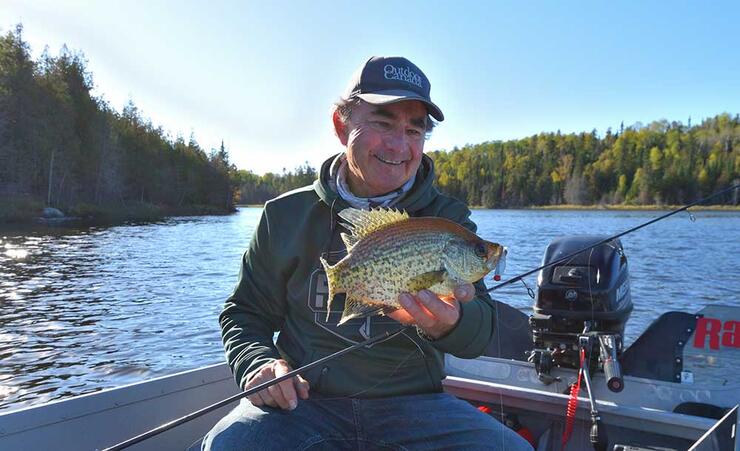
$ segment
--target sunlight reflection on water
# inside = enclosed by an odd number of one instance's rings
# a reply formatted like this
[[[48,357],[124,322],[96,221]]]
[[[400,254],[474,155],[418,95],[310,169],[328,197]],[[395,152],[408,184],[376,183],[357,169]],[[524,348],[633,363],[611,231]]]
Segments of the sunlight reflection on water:
[[[262,209],[245,207],[236,215],[176,218],[156,223],[80,229],[43,229],[3,231],[0,236],[0,403],[1,410],[94,391],[224,361],[217,316],[236,281],[241,260]],[[740,288],[740,213],[696,212],[696,223],[684,217],[672,218],[622,238],[630,266],[634,311],[626,329],[628,343],[659,315],[668,310],[698,311],[706,302],[737,305]],[[505,279],[540,265],[545,246],[555,237],[570,234],[593,233],[614,234],[659,215],[655,212],[475,210],[472,216],[479,226],[479,235],[509,247]],[[494,296],[529,314],[533,304],[521,283],[497,291]],[[526,279],[527,285],[536,290],[536,275]]]

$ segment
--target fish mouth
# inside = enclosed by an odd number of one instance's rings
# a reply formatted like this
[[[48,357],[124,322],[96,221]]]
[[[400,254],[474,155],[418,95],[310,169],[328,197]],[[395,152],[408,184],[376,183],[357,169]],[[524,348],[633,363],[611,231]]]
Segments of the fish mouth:
[[[503,272],[503,268],[505,268],[506,262],[506,256],[508,252],[508,248],[498,245],[497,246],[497,252],[490,256],[486,263],[487,268],[491,271],[493,270],[497,270],[497,273]]]
[[[394,160],[386,159],[377,155],[374,157],[383,163],[396,166],[403,164],[408,160]]]

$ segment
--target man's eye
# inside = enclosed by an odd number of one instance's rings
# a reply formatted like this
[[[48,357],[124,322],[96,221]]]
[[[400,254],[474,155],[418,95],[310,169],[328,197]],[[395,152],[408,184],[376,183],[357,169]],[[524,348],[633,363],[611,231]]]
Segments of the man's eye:
[[[414,129],[410,129],[406,132],[410,135],[415,137],[419,137],[422,136],[422,132],[420,130]]]
[[[390,123],[383,121],[374,121],[371,123],[376,126],[383,129],[389,129],[390,127]]]

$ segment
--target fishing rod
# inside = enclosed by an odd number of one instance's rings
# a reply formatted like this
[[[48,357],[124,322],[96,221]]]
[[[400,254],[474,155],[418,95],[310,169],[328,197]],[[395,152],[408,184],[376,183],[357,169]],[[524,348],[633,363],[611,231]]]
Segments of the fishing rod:
[[[391,339],[411,329],[414,326],[405,326],[393,332],[387,332],[357,343],[334,353],[291,371],[281,376],[258,385],[211,405],[177,419],[164,424],[156,428],[117,444],[111,447],[102,449],[102,451],[116,451],[124,449],[168,430],[240,399],[251,395],[278,383],[291,378],[319,365],[333,359],[362,347],[369,346],[378,342]]]
[[[733,191],[740,188],[740,184],[738,184],[714,193],[698,200],[641,224],[619,233],[601,240],[593,244],[566,255],[565,256],[500,283],[488,289],[484,292],[493,292],[503,287],[519,281],[541,270],[564,263],[579,254],[607,243],[659,221],[686,210],[714,198]]]
[[[360,348],[382,341],[390,339],[412,329],[413,325],[406,325],[393,332],[387,332],[357,343],[313,362],[291,371],[280,377],[270,380],[216,403],[177,419],[164,424],[151,430],[108,448],[101,451],[119,451],[180,425],[233,402],[251,395],[283,381],[291,378],[317,366]],[[584,252],[635,231],[711,199],[740,188],[739,184],[715,193],[620,233],[578,250],[563,257],[500,283],[485,292],[493,292],[505,286],[518,281],[538,271],[564,262],[578,254]]]

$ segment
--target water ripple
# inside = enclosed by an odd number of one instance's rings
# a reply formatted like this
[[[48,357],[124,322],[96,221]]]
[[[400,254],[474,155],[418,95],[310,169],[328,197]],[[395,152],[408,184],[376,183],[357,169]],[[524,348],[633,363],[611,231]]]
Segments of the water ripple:
[[[229,295],[237,279],[240,261],[260,214],[260,209],[244,209],[232,216],[175,218],[155,223],[135,224],[105,228],[10,230],[0,231],[0,360],[0,411],[85,393],[224,361],[217,318],[225,298]],[[627,328],[627,342],[633,340],[652,320],[667,310],[697,311],[706,303],[736,304],[740,285],[740,213],[696,213],[697,222],[676,216],[623,238],[632,277],[632,291],[635,308]],[[588,233],[614,234],[660,214],[653,212],[578,212],[511,210],[505,211],[477,210],[472,213],[482,236],[508,246],[507,276],[515,275],[539,265],[546,245],[557,236]],[[494,292],[495,297],[531,314],[532,301],[521,283]],[[524,281],[533,289],[537,288],[535,275]]]

